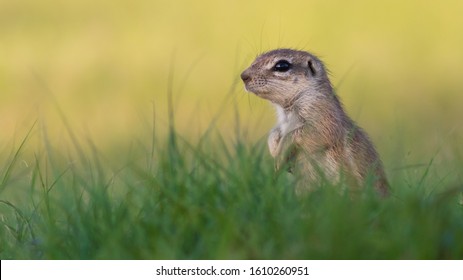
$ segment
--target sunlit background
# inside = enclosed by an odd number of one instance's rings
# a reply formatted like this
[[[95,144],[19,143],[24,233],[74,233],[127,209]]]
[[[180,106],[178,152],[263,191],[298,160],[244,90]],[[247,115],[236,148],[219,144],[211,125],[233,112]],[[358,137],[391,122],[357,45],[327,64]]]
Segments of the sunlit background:
[[[243,1],[91,0],[72,1],[46,0],[1,0],[0,8],[0,152],[7,153],[12,145],[16,145],[37,120],[37,132],[46,129],[53,143],[59,144],[67,134],[66,125],[80,137],[93,139],[98,145],[123,145],[148,134],[154,120],[160,133],[168,126],[167,95],[172,92],[176,127],[187,137],[198,137],[214,123],[225,136],[234,134],[237,111],[243,128],[251,142],[263,138],[274,123],[274,109],[266,102],[244,91],[239,74],[261,52],[280,47],[290,47],[311,51],[322,58],[331,72],[332,81],[350,116],[366,129],[378,147],[389,170],[400,167],[390,163],[398,156],[408,164],[423,163],[435,158],[444,164],[450,158],[458,157],[462,161],[463,126],[463,1],[454,0],[432,1],[370,1],[366,0],[348,1]]]

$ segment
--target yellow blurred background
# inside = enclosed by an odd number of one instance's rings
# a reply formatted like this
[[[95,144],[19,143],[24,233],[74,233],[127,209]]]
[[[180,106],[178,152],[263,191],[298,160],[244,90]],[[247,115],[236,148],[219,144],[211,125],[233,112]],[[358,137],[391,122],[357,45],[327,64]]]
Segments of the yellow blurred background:
[[[40,127],[46,128],[52,139],[58,143],[67,132],[58,112],[62,110],[75,133],[80,136],[92,138],[97,143],[121,144],[148,133],[154,109],[157,127],[161,129],[167,125],[167,92],[173,92],[176,124],[180,132],[192,137],[200,135],[218,115],[217,124],[225,134],[233,130],[235,123],[235,108],[239,113],[242,127],[248,127],[249,139],[263,138],[274,123],[274,109],[266,102],[245,92],[239,78],[240,73],[260,52],[281,47],[304,49],[319,55],[330,69],[332,81],[352,118],[368,131],[387,161],[399,150],[405,154],[418,153],[417,162],[438,154],[443,160],[459,152],[461,160],[463,101],[463,1],[456,0],[430,1],[411,0],[405,1],[330,1],[324,0],[302,1],[238,1],[96,0],[65,1],[53,0],[0,0],[0,152],[19,140],[37,119]]]

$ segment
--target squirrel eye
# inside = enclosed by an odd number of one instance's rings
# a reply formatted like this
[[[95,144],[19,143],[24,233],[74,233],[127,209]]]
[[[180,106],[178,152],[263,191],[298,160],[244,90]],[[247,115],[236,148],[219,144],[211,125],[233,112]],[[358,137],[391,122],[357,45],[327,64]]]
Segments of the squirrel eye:
[[[288,71],[291,67],[291,63],[285,60],[280,60],[274,65],[273,70],[274,71],[280,72],[284,72]]]

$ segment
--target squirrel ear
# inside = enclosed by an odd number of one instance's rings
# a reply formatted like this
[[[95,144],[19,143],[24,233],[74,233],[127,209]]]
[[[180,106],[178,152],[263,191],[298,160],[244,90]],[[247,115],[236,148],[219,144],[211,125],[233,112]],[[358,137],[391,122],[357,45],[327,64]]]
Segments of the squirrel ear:
[[[313,76],[317,75],[316,74],[315,68],[314,68],[312,60],[309,60],[307,64],[308,64],[308,67],[312,75]]]

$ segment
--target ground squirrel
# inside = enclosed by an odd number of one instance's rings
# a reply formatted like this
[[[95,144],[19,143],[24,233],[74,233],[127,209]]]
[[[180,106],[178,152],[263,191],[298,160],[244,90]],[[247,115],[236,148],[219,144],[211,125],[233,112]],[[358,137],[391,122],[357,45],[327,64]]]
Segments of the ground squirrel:
[[[290,168],[294,172],[298,172],[306,178],[305,182],[309,185],[323,176],[333,183],[338,182],[343,176],[349,180],[357,187],[365,185],[366,181],[372,180],[374,187],[381,196],[388,196],[389,188],[380,158],[373,145],[364,131],[351,120],[345,112],[329,80],[326,69],[320,59],[308,52],[289,49],[277,49],[265,53],[257,57],[250,67],[241,73],[241,77],[247,90],[262,98],[269,100],[276,108],[278,119],[277,124],[270,132],[268,139],[268,144],[271,155],[275,158],[277,168],[283,166]]]

